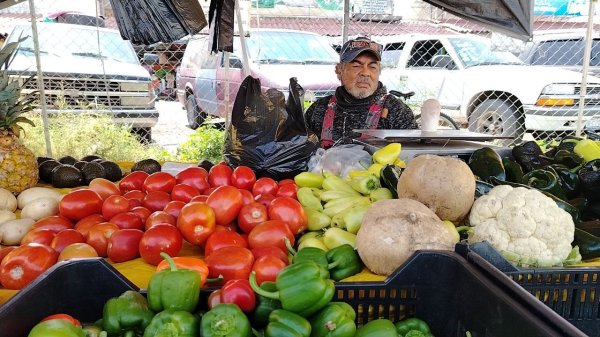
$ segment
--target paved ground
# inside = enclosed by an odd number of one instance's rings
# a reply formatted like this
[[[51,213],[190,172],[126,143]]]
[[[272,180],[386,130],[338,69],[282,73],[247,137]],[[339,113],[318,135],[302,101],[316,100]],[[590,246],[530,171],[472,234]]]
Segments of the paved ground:
[[[153,141],[164,148],[171,153],[175,154],[178,146],[185,142],[194,131],[188,127],[186,112],[179,102],[161,101],[157,101],[156,106],[159,111],[160,116],[157,125],[152,129],[153,134],[152,135]]]

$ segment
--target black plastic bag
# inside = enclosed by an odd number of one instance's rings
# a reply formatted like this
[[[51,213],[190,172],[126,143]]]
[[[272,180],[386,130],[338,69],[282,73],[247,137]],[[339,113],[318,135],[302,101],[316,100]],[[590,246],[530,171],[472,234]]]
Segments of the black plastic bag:
[[[214,52],[222,51],[233,52],[234,26],[235,0],[211,0],[209,7],[209,35],[211,38],[211,51]]]
[[[231,122],[226,132],[226,137],[224,147],[224,158],[229,165],[235,167],[242,165],[251,167],[259,177],[266,176],[279,180],[293,177],[302,171],[306,171],[309,159],[318,147],[318,137],[307,128],[303,113],[302,104],[304,91],[295,78],[290,78],[289,95],[286,103],[285,97],[282,92],[271,88],[263,94],[261,90],[260,80],[249,76],[242,82],[234,103]]]

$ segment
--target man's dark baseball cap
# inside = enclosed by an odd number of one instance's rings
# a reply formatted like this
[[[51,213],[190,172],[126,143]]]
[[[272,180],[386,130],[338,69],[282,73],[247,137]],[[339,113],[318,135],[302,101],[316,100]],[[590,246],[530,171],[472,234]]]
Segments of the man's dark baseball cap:
[[[369,52],[376,57],[379,62],[381,59],[382,45],[370,40],[369,38],[363,37],[359,37],[352,40],[347,41],[342,47],[340,54],[340,61],[345,63],[353,61],[360,54],[364,52]]]

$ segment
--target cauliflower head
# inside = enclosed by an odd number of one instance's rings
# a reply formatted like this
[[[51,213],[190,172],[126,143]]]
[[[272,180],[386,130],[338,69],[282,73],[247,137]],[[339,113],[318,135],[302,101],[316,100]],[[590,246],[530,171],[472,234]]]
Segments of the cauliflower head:
[[[469,218],[472,229],[469,235],[469,242],[487,241],[509,260],[521,265],[549,266],[560,265],[569,255],[572,249],[571,244],[574,239],[575,226],[570,214],[558,207],[553,200],[537,190],[520,187],[514,188],[508,185],[500,185],[495,187],[487,194],[477,199],[472,206]]]

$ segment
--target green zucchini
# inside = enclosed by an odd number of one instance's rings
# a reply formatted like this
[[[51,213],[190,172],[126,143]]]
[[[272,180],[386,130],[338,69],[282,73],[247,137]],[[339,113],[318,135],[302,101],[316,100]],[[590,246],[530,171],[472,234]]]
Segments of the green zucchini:
[[[476,180],[475,199],[476,199],[488,193],[488,192],[495,186],[491,184],[480,180]]]
[[[576,227],[575,230],[573,245],[579,246],[579,251],[583,259],[589,259],[596,258],[600,257],[600,238]]]
[[[397,187],[399,178],[402,172],[402,168],[396,165],[392,164],[387,164],[381,169],[380,174],[380,178],[381,186],[389,189],[392,194],[393,198],[398,198]]]

